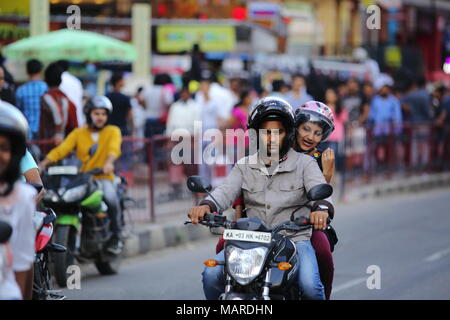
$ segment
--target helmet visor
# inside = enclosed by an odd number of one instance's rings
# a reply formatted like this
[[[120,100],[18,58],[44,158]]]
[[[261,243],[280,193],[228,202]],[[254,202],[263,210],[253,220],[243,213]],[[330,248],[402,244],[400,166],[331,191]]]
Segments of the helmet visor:
[[[310,113],[306,111],[299,115],[296,120],[296,126],[297,132],[299,127],[299,126],[305,123],[310,122],[315,124],[319,126],[322,130],[322,141],[326,140],[332,132],[334,128],[330,123],[325,117],[321,117],[313,113]]]

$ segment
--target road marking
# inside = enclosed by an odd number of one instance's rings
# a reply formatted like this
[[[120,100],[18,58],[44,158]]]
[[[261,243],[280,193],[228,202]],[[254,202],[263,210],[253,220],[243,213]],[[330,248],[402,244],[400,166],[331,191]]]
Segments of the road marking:
[[[446,255],[450,253],[450,248],[447,248],[447,249],[437,252],[427,257],[424,261],[427,262],[433,262],[438,260],[442,258]]]
[[[358,278],[350,281],[338,286],[334,287],[333,286],[332,292],[334,293],[345,290],[354,286],[358,285],[367,281],[367,278],[365,277],[361,277],[363,278]]]

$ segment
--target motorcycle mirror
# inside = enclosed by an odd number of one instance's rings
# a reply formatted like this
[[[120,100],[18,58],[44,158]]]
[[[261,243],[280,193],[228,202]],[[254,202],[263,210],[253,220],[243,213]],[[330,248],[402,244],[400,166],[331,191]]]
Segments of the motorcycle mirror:
[[[205,179],[199,176],[190,176],[187,180],[187,185],[189,190],[193,192],[198,192],[205,193],[211,190],[212,188],[210,184],[205,181]]]
[[[320,184],[315,186],[308,191],[307,196],[308,200],[313,201],[322,200],[327,198],[331,196],[333,192],[333,189],[331,185],[324,183],[325,184]]]
[[[8,241],[12,233],[12,227],[7,222],[1,221],[0,221],[0,243],[4,243]]]

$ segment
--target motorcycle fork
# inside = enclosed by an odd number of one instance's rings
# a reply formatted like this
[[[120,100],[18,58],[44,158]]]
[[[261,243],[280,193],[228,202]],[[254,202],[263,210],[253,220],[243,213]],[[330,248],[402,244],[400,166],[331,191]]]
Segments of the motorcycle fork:
[[[75,236],[75,251],[78,256],[80,254],[81,246],[81,242],[83,227],[83,213],[80,211],[78,214],[78,216],[80,220],[80,228],[78,228]]]
[[[232,287],[232,281],[231,276],[227,274],[226,280],[225,293],[226,294],[227,294],[231,291]]]
[[[266,273],[265,280],[264,282],[262,296],[264,300],[270,300],[269,294],[271,285],[270,281],[271,275],[271,269],[269,268]]]

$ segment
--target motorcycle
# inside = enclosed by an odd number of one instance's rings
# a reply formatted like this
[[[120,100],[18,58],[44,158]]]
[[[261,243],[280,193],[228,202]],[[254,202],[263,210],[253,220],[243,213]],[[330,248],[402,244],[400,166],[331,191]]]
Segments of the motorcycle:
[[[43,199],[43,204],[56,212],[57,217],[56,221],[55,242],[66,247],[66,252],[53,254],[53,260],[55,265],[54,272],[58,286],[65,287],[67,280],[67,268],[75,263],[75,259],[80,263],[94,263],[100,274],[107,275],[118,273],[123,254],[112,255],[105,250],[111,238],[110,222],[107,212],[108,208],[103,199],[103,193],[100,189],[98,183],[92,176],[102,174],[102,169],[96,169],[80,174],[77,166],[54,166],[48,168],[44,177],[44,181],[47,191]]]
[[[224,266],[225,290],[219,299],[224,300],[300,300],[297,278],[299,265],[297,259],[297,250],[294,243],[284,231],[291,232],[298,232],[312,227],[308,219],[304,217],[298,217],[290,221],[284,222],[272,228],[267,227],[259,218],[242,218],[235,222],[231,222],[221,213],[222,209],[218,206],[220,212],[213,214],[206,214],[200,224],[210,228],[225,228],[223,232],[225,261],[218,261],[214,259],[208,259],[203,263],[208,267]],[[303,207],[309,207],[308,203],[330,197],[333,191],[332,187],[327,184],[320,184],[310,189],[307,195],[308,202],[298,207],[296,211]],[[210,193],[211,187],[201,177],[193,176],[187,179],[188,188],[193,192],[207,193],[216,202]],[[185,224],[192,223],[186,220]]]
[[[64,246],[51,242],[53,231],[53,223],[57,216],[51,208],[46,208],[42,211],[36,211],[33,218],[36,234],[34,270],[33,287],[32,300],[65,300],[66,296],[62,295],[60,290],[53,290],[52,281],[50,271],[50,253],[63,253],[67,250]]]

